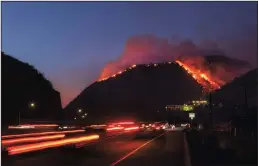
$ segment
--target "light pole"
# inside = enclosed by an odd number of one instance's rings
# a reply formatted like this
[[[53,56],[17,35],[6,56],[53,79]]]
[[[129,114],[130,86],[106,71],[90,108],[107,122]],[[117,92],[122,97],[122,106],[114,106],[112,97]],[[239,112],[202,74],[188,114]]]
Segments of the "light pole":
[[[213,128],[212,115],[212,94],[210,90],[209,95],[209,102],[210,116],[210,122],[211,132]]]
[[[36,107],[36,103],[34,102],[29,102],[28,107],[29,108],[34,109]],[[18,123],[20,126],[21,122],[21,113],[19,110],[18,115]]]

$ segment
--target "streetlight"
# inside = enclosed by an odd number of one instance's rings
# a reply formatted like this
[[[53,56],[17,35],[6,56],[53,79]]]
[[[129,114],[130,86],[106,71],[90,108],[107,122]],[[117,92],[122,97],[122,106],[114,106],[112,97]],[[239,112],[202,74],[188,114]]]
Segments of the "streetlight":
[[[33,109],[36,107],[36,103],[32,101],[28,103],[28,108],[32,108]],[[18,115],[18,122],[19,126],[21,122],[21,115],[20,117],[21,113],[19,110]]]
[[[74,120],[76,120],[76,117],[74,117]]]
[[[36,106],[35,102],[30,102],[29,105],[30,108],[35,108]]]
[[[83,118],[85,118],[84,114],[82,117]]]
[[[79,109],[78,112],[81,113],[82,111],[82,109]]]
[[[83,114],[86,116],[87,116],[87,113]]]

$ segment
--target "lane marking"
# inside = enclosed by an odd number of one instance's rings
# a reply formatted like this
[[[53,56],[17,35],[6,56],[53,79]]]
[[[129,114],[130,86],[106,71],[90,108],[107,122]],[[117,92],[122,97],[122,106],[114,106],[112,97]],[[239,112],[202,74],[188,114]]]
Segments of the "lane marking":
[[[138,147],[134,150],[128,153],[121,158],[111,164],[111,166],[114,166],[126,159],[135,153],[140,149],[142,148],[151,142],[160,137],[164,135],[166,132],[165,132],[160,135],[146,142],[140,146]]]

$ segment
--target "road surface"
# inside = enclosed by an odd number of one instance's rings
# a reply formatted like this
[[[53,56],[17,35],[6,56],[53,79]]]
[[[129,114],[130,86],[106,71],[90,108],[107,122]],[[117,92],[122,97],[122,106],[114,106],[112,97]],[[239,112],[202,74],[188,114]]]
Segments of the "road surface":
[[[184,157],[183,132],[177,131],[170,131],[165,133],[163,132],[157,133],[155,136],[142,138],[135,138],[135,134],[127,134],[109,138],[110,139],[105,139],[95,144],[92,144],[80,149],[71,148],[57,148],[53,149],[43,150],[39,152],[34,152],[30,154],[26,154],[17,156],[12,156],[7,159],[2,160],[2,164],[5,166],[52,166],[83,166],[87,165],[92,166],[103,166],[107,165],[128,166],[136,166],[140,165],[157,166],[163,165],[162,166],[170,165],[177,166],[184,166]]]

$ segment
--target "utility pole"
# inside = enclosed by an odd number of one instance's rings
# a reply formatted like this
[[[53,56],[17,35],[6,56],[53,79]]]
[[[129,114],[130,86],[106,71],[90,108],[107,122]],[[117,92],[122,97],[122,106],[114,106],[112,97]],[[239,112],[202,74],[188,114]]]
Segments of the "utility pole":
[[[20,125],[20,110],[18,113],[18,125]]]
[[[212,116],[212,95],[210,91],[209,94],[209,102],[210,116],[210,123],[211,131],[213,129]]]
[[[248,110],[248,106],[247,97],[247,93],[246,80],[244,80],[244,95],[245,109],[246,109],[245,111],[247,114]]]

